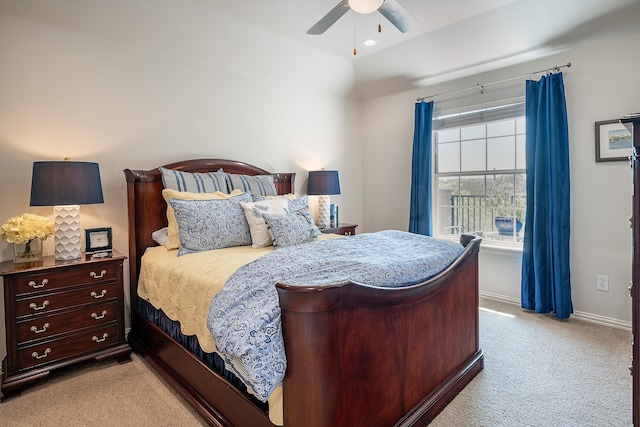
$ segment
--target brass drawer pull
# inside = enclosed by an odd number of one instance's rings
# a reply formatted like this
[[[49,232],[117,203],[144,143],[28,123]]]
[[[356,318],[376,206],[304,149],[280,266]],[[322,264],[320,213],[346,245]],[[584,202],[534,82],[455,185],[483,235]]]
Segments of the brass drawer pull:
[[[42,306],[38,307],[35,303],[32,303],[28,306],[31,308],[35,310],[36,311],[40,310],[45,309],[48,304],[49,306],[49,302],[48,300],[44,300]]]
[[[50,348],[46,348],[43,355],[39,355],[37,352],[33,352],[31,355],[31,357],[38,359],[42,359],[47,357],[51,352],[51,350]]]
[[[94,335],[92,338],[92,340],[98,343],[101,342],[105,341],[108,336],[107,332],[106,334],[105,332],[102,337],[103,338],[98,338],[98,337]]]
[[[104,288],[99,296],[95,291],[92,291],[90,295],[96,299],[97,299],[101,298],[105,296],[107,292]]]
[[[46,285],[49,283],[48,279],[43,279],[41,283],[41,284],[38,285],[35,281],[29,281],[28,285],[35,289],[44,287]]]
[[[97,320],[104,318],[107,313],[107,310],[103,310],[100,316],[96,313],[94,311],[91,315],[91,317]]]
[[[106,270],[102,270],[100,274],[99,275],[96,273],[92,271],[90,274],[91,277],[95,279],[97,279],[101,278],[105,276],[107,272]]]
[[[35,326],[31,326],[29,330],[37,334],[44,332],[50,327],[50,325],[49,323],[45,323],[42,329],[39,329]]]

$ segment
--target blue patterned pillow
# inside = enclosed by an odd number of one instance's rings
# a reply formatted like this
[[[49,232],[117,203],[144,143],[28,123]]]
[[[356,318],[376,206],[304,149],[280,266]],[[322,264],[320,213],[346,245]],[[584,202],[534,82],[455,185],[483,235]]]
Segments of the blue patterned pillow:
[[[261,214],[273,236],[273,245],[276,249],[299,244],[310,242],[318,238],[314,230],[315,226],[311,215],[307,207],[300,210],[283,215],[271,214]]]
[[[178,226],[180,242],[179,256],[190,253],[236,246],[252,245],[251,236],[248,224],[241,203],[249,201],[250,195],[246,193],[231,199],[213,200],[190,200],[168,199],[173,208]]]
[[[292,200],[290,199],[288,203],[289,203],[289,211],[292,212],[298,211],[304,208],[308,208],[308,197],[307,195],[303,195],[299,197]]]
[[[290,199],[288,203],[290,212],[305,211],[312,217],[309,210],[308,205],[308,199],[307,195],[304,195],[292,200]],[[317,238],[321,233],[321,232],[318,228],[312,218],[311,220],[311,223],[314,234]]]
[[[276,196],[277,192],[275,187],[273,175],[255,175],[255,176],[235,174],[225,173],[228,191],[238,189],[244,192],[248,192],[254,195],[267,196]]]
[[[222,168],[215,172],[203,173],[194,173],[186,172],[158,167],[162,174],[162,180],[164,188],[179,191],[185,191],[195,193],[213,193],[217,191],[225,193],[229,193],[225,176]]]

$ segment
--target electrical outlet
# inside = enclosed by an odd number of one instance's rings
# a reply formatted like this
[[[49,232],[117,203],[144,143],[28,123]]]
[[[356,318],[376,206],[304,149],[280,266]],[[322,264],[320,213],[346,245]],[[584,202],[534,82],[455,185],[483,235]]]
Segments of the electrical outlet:
[[[607,276],[601,275],[597,275],[596,289],[602,291],[608,291],[609,289],[609,277]]]

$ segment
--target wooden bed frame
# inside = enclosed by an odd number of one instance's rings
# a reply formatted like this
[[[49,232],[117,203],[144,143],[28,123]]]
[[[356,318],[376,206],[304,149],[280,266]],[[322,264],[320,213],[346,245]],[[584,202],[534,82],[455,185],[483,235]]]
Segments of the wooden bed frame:
[[[422,426],[427,424],[483,369],[483,353],[479,346],[478,301],[478,255],[480,240],[465,236],[463,243],[466,247],[462,255],[442,273],[424,283],[404,288],[375,288],[347,282],[335,285],[299,287],[277,284],[281,308],[287,365],[283,386],[284,427],[315,426]],[[151,237],[151,232],[166,226],[166,205],[161,195],[163,187],[159,170],[126,170],[128,201],[130,267],[131,329],[128,337],[132,348],[146,358],[198,413],[211,425],[248,427],[273,426],[266,413],[247,396],[137,312],[137,285],[141,257],[147,247],[156,246]],[[264,170],[242,162],[214,159],[203,159],[173,163],[163,167],[191,172],[205,172],[223,168],[226,172],[253,175],[270,173]],[[293,193],[295,174],[274,174],[279,194]]]

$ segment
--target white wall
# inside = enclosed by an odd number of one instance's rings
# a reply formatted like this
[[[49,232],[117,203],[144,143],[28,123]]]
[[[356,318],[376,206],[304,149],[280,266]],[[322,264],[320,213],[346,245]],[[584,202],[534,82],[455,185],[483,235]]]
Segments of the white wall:
[[[634,54],[640,41],[640,33],[574,49],[540,60],[443,84],[366,101],[361,105],[363,152],[365,229],[372,231],[388,228],[407,230],[409,215],[411,148],[413,135],[413,115],[415,98],[504,79],[571,62],[573,67],[565,69],[565,88],[569,122],[571,183],[571,277],[573,306],[578,315],[585,313],[601,321],[628,326],[631,320],[630,300],[627,289],[631,278],[631,234],[627,218],[631,212],[632,183],[628,162],[595,163],[594,122],[604,120],[617,119],[625,114],[640,111],[640,57]],[[480,284],[481,292],[517,301],[520,297],[520,255],[481,249]],[[450,106],[467,103],[473,105],[502,96],[514,96],[514,87],[512,83],[486,87],[484,96],[472,91],[435,100],[436,109],[441,103]],[[596,291],[596,274],[609,275],[609,292]],[[519,83],[524,95],[524,78]]]
[[[361,224],[357,232],[408,228],[413,110],[416,97],[510,77],[569,61],[574,63],[565,76],[571,143],[572,205],[571,267],[574,309],[613,321],[629,322],[631,317],[627,287],[630,280],[630,232],[627,221],[631,208],[631,175],[627,163],[594,163],[594,121],[613,119],[638,109],[640,58],[632,53],[640,41],[639,34],[569,51],[546,59],[456,81],[357,103],[346,99],[354,83],[351,63],[214,13],[191,2],[156,2],[151,10],[143,2],[64,0],[37,2],[0,0],[0,221],[26,211],[51,216],[50,208],[29,207],[30,178],[33,161],[71,159],[99,162],[106,203],[81,207],[83,228],[112,226],[115,249],[127,253],[125,168],[145,169],[187,158],[218,157],[245,161],[271,171],[298,172],[296,190],[302,194],[306,187],[306,171],[323,167],[339,169],[343,195],[331,197],[340,207],[341,221]],[[520,260],[518,254],[481,250],[481,291],[510,299],[519,300]],[[474,103],[504,95],[512,96],[515,88],[495,86],[462,101]],[[607,293],[595,290],[595,274],[609,275],[611,290]],[[8,244],[0,240],[0,259],[9,260],[12,253]],[[0,358],[5,355],[4,323],[0,319]],[[52,240],[45,241],[45,253],[53,254]],[[453,104],[462,102],[459,98],[440,101]]]
[[[331,197],[340,207],[342,221],[362,224],[362,177],[357,104],[345,98],[354,81],[350,62],[315,50],[214,13],[191,2],[158,2],[152,10],[144,10],[144,2],[116,1],[87,3],[75,1],[19,2],[1,0],[0,5],[0,221],[27,211],[52,217],[52,208],[29,207],[32,162],[40,160],[62,160],[66,155],[73,160],[94,161],[100,164],[105,204],[81,206],[81,227],[86,228],[107,226],[113,228],[115,249],[127,254],[126,189],[123,168],[147,169],[179,160],[210,157],[241,160],[274,172],[296,172],[296,193],[306,193],[307,171],[325,167],[339,170],[343,196]],[[0,308],[0,359],[5,355],[4,314]],[[11,260],[12,250],[8,243],[0,240],[0,259]],[[45,255],[53,255],[53,238],[45,241]]]

